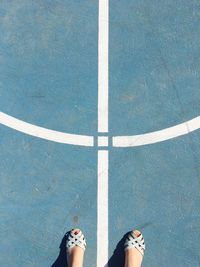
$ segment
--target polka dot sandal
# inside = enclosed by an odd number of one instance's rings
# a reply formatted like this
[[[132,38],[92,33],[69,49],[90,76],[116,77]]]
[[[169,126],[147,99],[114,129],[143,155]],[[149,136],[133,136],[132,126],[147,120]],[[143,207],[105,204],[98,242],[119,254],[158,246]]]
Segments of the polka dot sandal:
[[[140,233],[138,237],[133,231],[128,235],[128,236],[124,244],[124,248],[125,250],[133,248],[136,248],[142,255],[143,257],[144,255],[145,246],[144,239],[141,233]]]
[[[79,229],[72,229],[68,234],[67,232],[66,238],[67,236],[66,245],[67,251],[68,251],[74,247],[76,246],[81,247],[85,252],[86,245],[86,241],[84,236],[81,230]]]

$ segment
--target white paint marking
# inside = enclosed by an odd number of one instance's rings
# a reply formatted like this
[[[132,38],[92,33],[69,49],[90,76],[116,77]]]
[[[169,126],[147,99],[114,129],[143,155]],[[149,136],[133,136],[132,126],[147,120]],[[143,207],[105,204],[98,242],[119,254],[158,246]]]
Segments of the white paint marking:
[[[99,0],[99,29],[98,50],[98,132],[108,132],[108,75],[108,54],[109,32],[109,0]]]
[[[108,136],[99,136],[98,139],[98,146],[100,147],[104,147],[102,146],[107,147],[109,145]]]
[[[31,124],[15,118],[0,111],[0,123],[6,126],[27,134],[44,139],[60,143],[76,145],[85,146],[94,146],[94,137],[90,136],[71,134],[61,132],[48,129]],[[178,125],[171,127],[158,131],[153,132],[144,134],[129,136],[114,136],[112,139],[113,143],[113,147],[127,147],[140,146],[160,142],[181,136],[187,134],[196,130],[200,129],[200,115],[198,117]]]
[[[139,135],[127,136],[116,136],[112,138],[113,143],[113,147],[129,147],[140,146],[160,142],[184,135],[194,131],[198,129],[200,129],[200,116],[188,121],[175,126],[171,127],[158,131],[148,133]]]
[[[109,159],[107,150],[99,150],[98,153],[98,191],[97,208],[98,206],[97,215],[97,267],[101,267],[105,266],[108,261],[108,167],[109,169],[108,164]]]
[[[93,136],[89,136],[72,134],[65,133],[48,129],[31,124],[15,118],[6,114],[2,112],[0,112],[0,123],[6,126],[27,134],[30,135],[44,139],[60,143],[75,145],[86,146],[94,146],[94,138]]]

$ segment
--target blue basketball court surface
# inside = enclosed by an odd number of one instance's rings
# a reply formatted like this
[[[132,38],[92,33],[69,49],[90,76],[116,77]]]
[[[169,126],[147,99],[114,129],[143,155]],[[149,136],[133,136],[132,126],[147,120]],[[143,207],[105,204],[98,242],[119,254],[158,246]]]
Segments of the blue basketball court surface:
[[[122,267],[124,259],[123,249],[124,235],[134,228],[141,230],[145,239],[146,249],[142,267],[200,267],[200,151],[199,147],[200,133],[200,95],[199,91],[200,81],[200,3],[196,0],[165,0],[135,0],[111,1],[103,0],[66,1],[56,0],[34,1],[16,0],[8,1],[2,0],[0,6],[0,216],[0,267],[66,267],[65,233],[73,228],[81,228],[87,240],[84,266],[96,267]],[[106,81],[109,85],[106,90]]]

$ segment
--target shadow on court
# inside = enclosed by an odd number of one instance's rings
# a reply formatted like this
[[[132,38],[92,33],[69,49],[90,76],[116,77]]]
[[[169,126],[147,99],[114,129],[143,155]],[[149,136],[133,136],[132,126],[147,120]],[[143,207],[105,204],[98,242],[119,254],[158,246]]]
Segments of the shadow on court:
[[[57,258],[53,264],[52,263],[51,267],[68,267],[66,253],[66,242],[67,236],[69,233],[68,231],[64,236],[61,242],[60,247],[60,252]]]
[[[107,266],[110,267],[124,267],[125,260],[124,245],[126,239],[131,232],[132,231],[130,231],[126,233],[118,243],[113,253],[113,254],[108,262]],[[143,229],[151,225],[153,223],[149,222],[146,222],[146,223],[140,226],[134,228],[136,229],[140,229],[143,234]]]
[[[124,248],[124,244],[126,239],[130,232],[127,232],[119,242],[116,247],[113,254],[110,259],[108,263],[108,266],[110,267],[114,267],[118,266],[119,267],[124,267],[125,257]]]
[[[130,231],[126,233],[118,243],[113,253],[113,254],[108,262],[109,263],[105,266],[112,267],[124,267],[125,260],[124,245],[126,239],[131,232],[132,231]],[[66,253],[66,245],[67,235],[71,232],[69,231],[63,236],[59,249],[60,247],[60,252],[57,258],[53,264],[52,263],[51,267],[68,267]],[[137,227],[140,228],[141,230],[143,229],[151,223],[147,223],[141,227]]]
[[[119,242],[117,245],[115,250],[113,254],[108,263],[108,266],[111,267],[123,267],[124,265],[125,258],[124,249],[124,243],[127,237],[130,232],[127,232]],[[52,263],[51,267],[68,267],[67,263],[66,250],[66,241],[67,237],[66,235],[70,233],[68,232],[67,232],[62,239],[60,246],[60,252],[57,258],[53,264]]]

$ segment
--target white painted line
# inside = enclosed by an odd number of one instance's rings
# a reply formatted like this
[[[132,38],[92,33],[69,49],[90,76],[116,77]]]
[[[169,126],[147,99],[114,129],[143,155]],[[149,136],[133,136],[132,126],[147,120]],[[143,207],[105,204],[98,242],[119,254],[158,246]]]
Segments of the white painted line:
[[[108,151],[106,150],[99,150],[98,153],[98,186],[97,211],[97,267],[103,267],[107,264],[108,260],[108,167]]]
[[[75,145],[86,146],[94,146],[94,138],[93,136],[89,136],[72,134],[65,133],[48,129],[31,124],[15,118],[6,114],[2,112],[0,112],[0,123],[6,126],[21,132],[37,137],[48,140],[60,143]]]
[[[194,131],[198,129],[200,129],[200,116],[188,121],[175,126],[171,127],[158,131],[148,133],[139,135],[127,136],[116,136],[112,138],[113,146],[114,147],[129,147],[140,146],[160,142],[184,135]]]
[[[98,139],[98,146],[100,147],[104,147],[102,146],[107,147],[109,145],[108,136],[99,136]]]
[[[109,32],[109,0],[99,0],[99,24],[98,45],[98,132],[108,132],[108,54]]]

